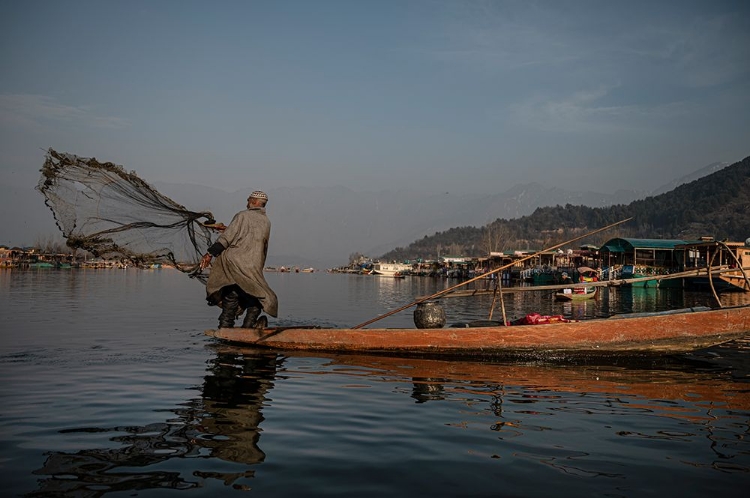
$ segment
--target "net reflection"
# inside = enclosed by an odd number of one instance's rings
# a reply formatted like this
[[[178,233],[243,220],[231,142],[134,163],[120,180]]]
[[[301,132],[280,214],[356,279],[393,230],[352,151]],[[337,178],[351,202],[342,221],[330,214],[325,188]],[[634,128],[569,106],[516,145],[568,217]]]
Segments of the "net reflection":
[[[98,441],[97,447],[73,452],[49,452],[43,466],[33,474],[46,477],[39,480],[39,489],[26,495],[31,497],[54,496],[98,497],[114,492],[166,489],[184,490],[204,487],[208,480],[219,480],[223,485],[247,490],[241,479],[254,477],[254,470],[246,467],[264,462],[265,454],[259,446],[259,427],[263,420],[262,409],[268,393],[273,387],[275,375],[284,360],[274,353],[253,354],[249,356],[233,353],[219,352],[209,362],[199,398],[186,401],[183,406],[169,411],[177,416],[166,421],[142,426],[122,426],[106,428],[86,427],[60,430],[60,434],[83,435],[103,434],[105,439]],[[238,465],[215,465],[216,458]],[[216,470],[227,467],[233,471]]]
[[[196,487],[198,483],[187,480],[175,471],[140,471],[169,458],[190,456],[195,450],[188,427],[163,423],[137,427],[117,427],[105,429],[88,428],[67,430],[60,433],[95,432],[124,434],[108,438],[113,443],[120,443],[122,447],[114,448],[81,450],[75,453],[51,452],[41,469],[36,470],[33,474],[49,476],[39,480],[39,489],[26,495],[35,497],[68,496],[99,497],[109,492],[128,491],[163,488],[174,489],[188,489]]]

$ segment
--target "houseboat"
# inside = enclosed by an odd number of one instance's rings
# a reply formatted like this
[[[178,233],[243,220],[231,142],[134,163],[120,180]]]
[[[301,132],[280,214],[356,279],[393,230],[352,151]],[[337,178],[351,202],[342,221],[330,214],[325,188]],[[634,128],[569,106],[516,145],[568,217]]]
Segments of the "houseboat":
[[[717,241],[709,237],[704,237],[698,242],[687,243],[677,247],[680,252],[681,260],[681,269],[685,271],[709,268],[726,270],[721,273],[712,277],[710,282],[708,276],[693,276],[684,278],[686,287],[698,289],[709,289],[712,285],[717,292],[732,291],[750,291],[750,283],[746,275],[750,275],[750,238],[744,242]],[[744,275],[742,269],[745,269]]]
[[[408,272],[412,269],[412,266],[408,264],[398,263],[382,263],[378,262],[373,265],[373,273],[378,275],[391,276],[401,275],[402,274]]]

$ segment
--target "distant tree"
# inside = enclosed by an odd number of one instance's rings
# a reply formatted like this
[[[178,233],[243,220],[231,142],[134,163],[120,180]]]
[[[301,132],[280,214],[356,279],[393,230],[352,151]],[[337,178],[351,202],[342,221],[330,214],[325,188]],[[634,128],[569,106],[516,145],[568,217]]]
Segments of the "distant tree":
[[[352,265],[357,264],[368,258],[366,256],[358,252],[354,252],[356,253],[351,253],[349,256],[349,265]]]
[[[705,235],[743,241],[750,236],[750,156],[742,161],[693,182],[679,186],[671,192],[621,205],[599,208],[570,205],[538,208],[531,215],[511,220],[498,219],[482,228],[468,227],[457,227],[425,237],[409,245],[386,254],[382,259],[434,259],[449,252],[453,255],[472,256],[485,255],[495,247],[506,249],[543,249],[585,233],[630,217],[632,221],[613,229],[576,242],[576,246],[588,243],[599,246],[613,237],[694,239]]]
[[[44,254],[73,254],[73,249],[72,249],[66,245],[63,238],[58,236],[40,236],[35,239],[34,247]]]

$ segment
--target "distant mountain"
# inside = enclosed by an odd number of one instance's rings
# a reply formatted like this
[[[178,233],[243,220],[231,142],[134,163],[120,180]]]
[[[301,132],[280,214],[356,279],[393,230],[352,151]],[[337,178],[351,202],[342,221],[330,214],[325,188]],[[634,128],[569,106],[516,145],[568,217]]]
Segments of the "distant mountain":
[[[548,188],[536,182],[511,187],[504,191],[488,195],[431,194],[406,190],[363,192],[340,186],[316,187],[287,187],[269,190],[268,214],[272,222],[272,237],[268,260],[268,265],[324,268],[346,264],[353,253],[360,253],[377,257],[413,241],[451,228],[468,226],[481,227],[499,218],[514,219],[530,215],[539,207],[573,204],[597,208],[629,203],[654,193],[622,190],[610,195],[588,191],[570,191],[556,187]],[[218,220],[228,222],[237,211],[244,209],[250,188],[229,192],[198,185],[154,183],[158,190],[192,210],[211,210]],[[714,163],[689,176],[676,180],[674,184],[683,184],[691,178],[709,172],[721,163]]]
[[[308,266],[323,268],[346,264],[352,253],[363,253],[375,257],[397,246],[406,244],[415,239],[454,226],[483,225],[499,217],[513,218],[532,213],[538,206],[585,201],[595,206],[604,206],[633,200],[644,193],[622,191],[612,195],[589,192],[572,192],[557,188],[546,188],[536,182],[513,187],[497,194],[480,196],[424,193],[404,190],[396,191],[362,192],[340,186],[320,187],[288,187],[269,190],[268,215],[272,222],[272,235],[267,264],[274,266]],[[236,212],[244,208],[251,188],[230,192],[198,185],[155,183],[156,189],[191,210],[209,210],[220,220],[227,223]]]
[[[398,247],[381,256],[385,260],[433,259],[449,250],[453,255],[480,256],[492,251],[515,249],[542,249],[627,218],[634,218],[611,233],[603,233],[576,243],[581,244],[586,242],[598,245],[612,237],[695,239],[703,236],[742,241],[750,237],[750,157],[735,164],[715,169],[714,173],[681,185],[669,192],[640,199],[627,204],[618,204],[607,207],[594,207],[571,204],[539,207],[530,215],[512,219],[499,219],[480,227],[455,227],[415,241],[405,247]]]
[[[716,172],[730,165],[728,162],[715,162],[692,173],[668,183],[650,192],[649,196],[656,196],[671,191],[684,184],[700,179]]]
[[[270,200],[268,212],[273,225],[268,265],[324,268],[346,264],[351,254],[361,253],[377,257],[393,249],[453,227],[482,227],[497,219],[515,219],[530,215],[539,207],[573,204],[596,208],[629,203],[655,193],[622,190],[612,194],[544,187],[540,182],[513,186],[489,195],[459,195],[448,193],[435,194],[405,190],[395,190],[362,192],[340,186],[282,188],[269,190]],[[33,185],[22,189],[0,185],[0,196],[9,200],[10,210],[5,213],[12,221],[0,233],[0,244],[25,245],[58,232],[51,214]],[[245,207],[250,187],[230,192],[208,186],[157,182],[153,185],[161,192],[189,209],[196,211],[211,210],[218,220],[228,222],[234,214]],[[674,183],[684,183],[695,175],[699,176],[724,163],[715,163]]]

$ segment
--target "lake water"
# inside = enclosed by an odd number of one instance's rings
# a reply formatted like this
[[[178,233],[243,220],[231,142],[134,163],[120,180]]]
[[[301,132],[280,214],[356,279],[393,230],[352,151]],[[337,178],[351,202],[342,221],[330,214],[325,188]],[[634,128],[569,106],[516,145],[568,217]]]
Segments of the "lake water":
[[[151,496],[232,496],[245,491],[258,496],[410,497],[415,496],[618,496],[745,497],[750,486],[750,339],[685,356],[605,362],[470,362],[359,356],[295,354],[229,347],[204,336],[204,329],[216,327],[219,309],[205,305],[203,286],[174,270],[0,270],[1,373],[0,468],[4,496],[118,497]],[[272,325],[309,324],[353,326],[457,282],[415,277],[400,279],[320,273],[270,274],[266,278],[279,295],[281,316]],[[505,311],[511,319],[533,311],[579,318],[711,304],[711,295],[649,289],[606,290],[596,302],[556,304],[545,291],[507,294]],[[443,299],[449,323],[486,318],[493,301],[488,297]],[[412,308],[377,322],[380,327],[412,326]],[[749,301],[750,297],[738,294],[725,297],[725,305]]]

